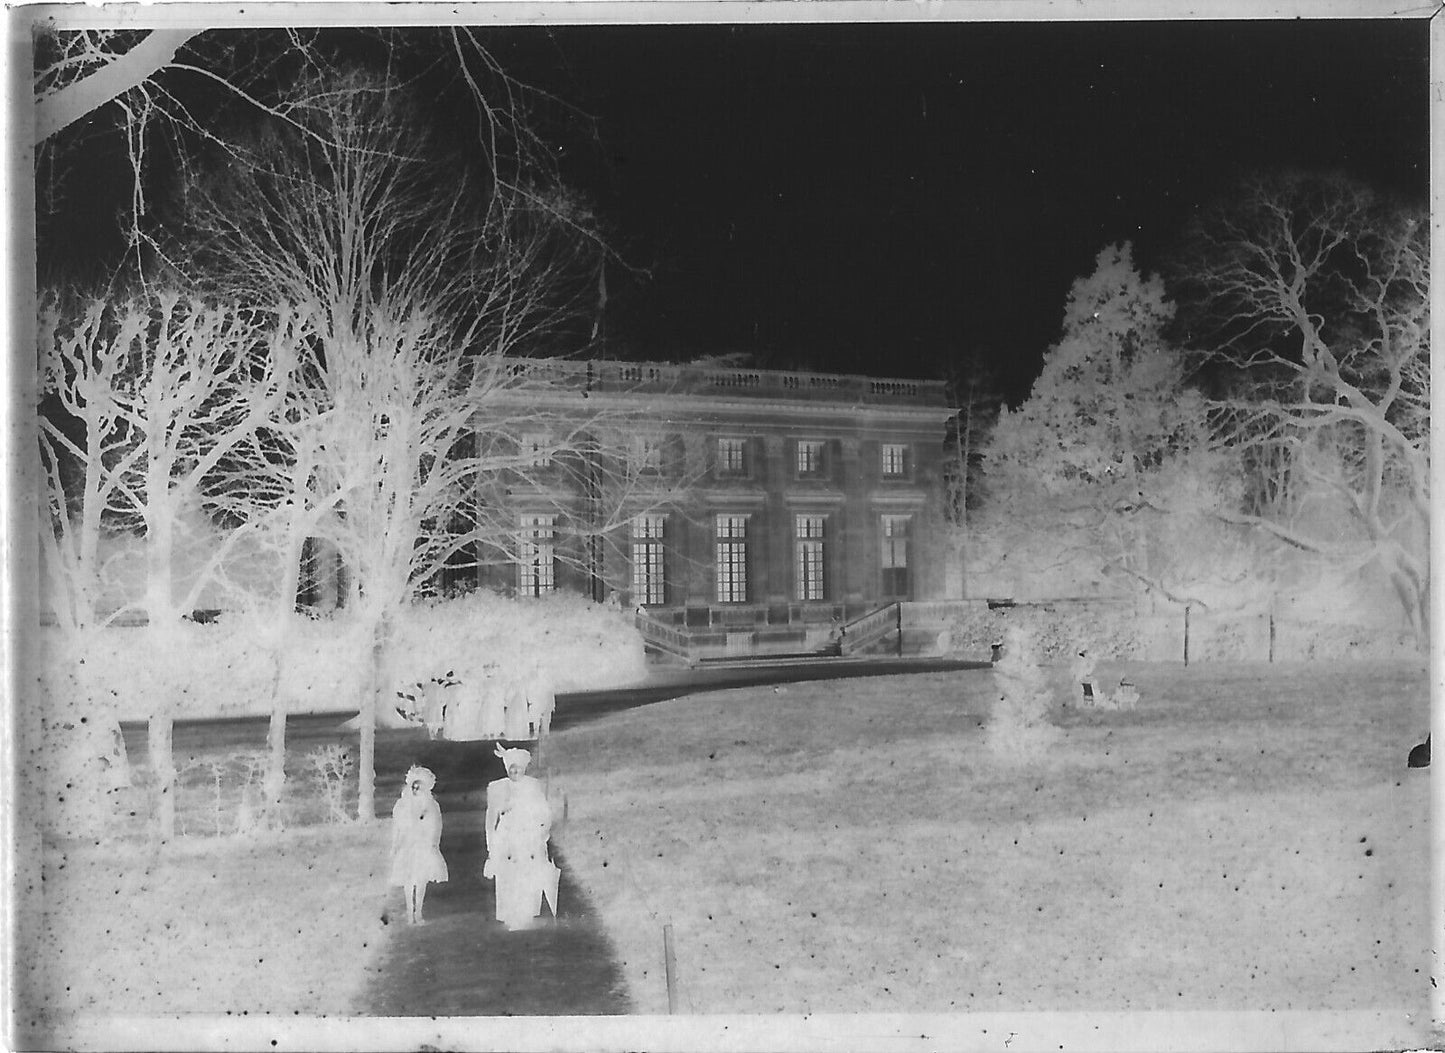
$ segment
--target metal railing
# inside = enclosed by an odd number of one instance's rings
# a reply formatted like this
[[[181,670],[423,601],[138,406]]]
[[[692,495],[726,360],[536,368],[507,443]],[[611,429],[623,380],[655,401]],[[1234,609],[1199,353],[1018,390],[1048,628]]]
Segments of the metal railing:
[[[843,625],[834,642],[826,647],[813,647],[817,655],[855,656],[864,652],[892,636],[897,647],[902,649],[904,628],[945,622],[948,614],[958,613],[960,601],[915,602],[893,601]],[[693,665],[732,645],[732,652],[736,653],[736,641],[728,638],[754,635],[749,630],[754,624],[759,632],[766,629],[762,621],[720,621],[701,629],[694,630],[665,624],[642,611],[635,615],[636,625],[646,644],[655,650]],[[803,631],[820,628],[822,621],[790,618],[787,626]]]
[[[636,625],[646,644],[691,664],[693,660],[691,643],[688,632],[664,624],[640,612],[635,615]]]
[[[839,649],[843,655],[857,654],[893,633],[898,632],[901,638],[901,605],[897,602],[893,602],[844,625]]]

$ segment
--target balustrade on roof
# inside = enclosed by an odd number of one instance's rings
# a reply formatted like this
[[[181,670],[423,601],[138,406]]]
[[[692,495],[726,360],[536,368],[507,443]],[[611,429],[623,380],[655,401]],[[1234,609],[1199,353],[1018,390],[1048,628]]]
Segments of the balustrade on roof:
[[[509,375],[517,381],[530,380],[573,390],[607,393],[714,395],[829,402],[947,406],[946,387],[942,381],[877,377],[849,374],[641,362],[552,359],[518,359],[508,364]]]

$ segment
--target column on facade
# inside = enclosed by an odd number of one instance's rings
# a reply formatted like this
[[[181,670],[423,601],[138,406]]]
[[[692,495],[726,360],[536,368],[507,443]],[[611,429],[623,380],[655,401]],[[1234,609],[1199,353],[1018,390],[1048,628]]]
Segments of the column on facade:
[[[790,478],[787,441],[781,435],[766,435],[763,440],[764,457],[759,480],[767,494],[763,523],[759,524],[758,602],[766,604],[770,609],[781,606],[783,610],[782,620],[787,621],[786,609],[790,599],[792,533],[790,512],[786,502],[785,491]]]
[[[845,500],[838,513],[839,520],[836,535],[839,550],[837,554],[839,573],[836,599],[851,606],[861,605],[868,591],[867,574],[870,568],[868,559],[869,519],[871,512],[868,501],[868,489],[862,472],[861,441],[847,436],[840,442],[841,470],[838,478],[845,492]]]
[[[689,515],[678,515],[674,531],[675,562],[679,576],[672,594],[675,602],[688,607],[707,607],[712,601],[711,577],[708,568],[712,559],[713,517],[711,510],[699,506]],[[683,433],[683,471],[691,487],[706,485],[708,469],[708,434],[701,430]]]

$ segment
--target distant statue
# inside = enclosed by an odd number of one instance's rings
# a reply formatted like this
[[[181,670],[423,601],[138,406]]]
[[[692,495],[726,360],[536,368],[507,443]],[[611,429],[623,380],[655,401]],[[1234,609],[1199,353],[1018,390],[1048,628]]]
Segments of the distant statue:
[[[1086,706],[1095,704],[1098,700],[1096,696],[1094,679],[1096,660],[1086,649],[1079,649],[1070,667],[1071,676],[1078,696]]]
[[[497,678],[497,688],[503,700],[504,713],[503,730],[499,737],[512,741],[526,740],[533,736],[529,723],[527,684],[524,671],[514,666],[508,673]]]
[[[508,776],[488,784],[485,829],[487,856],[482,876],[495,882],[496,918],[511,931],[526,928],[540,915],[544,899],[556,917],[560,871],[550,860],[547,847],[553,816],[541,781],[525,774],[532,756],[526,749],[504,749],[499,742],[495,754],[502,759]]]
[[[538,660],[532,664],[531,676],[527,682],[525,696],[530,737],[541,739],[549,732],[555,706],[555,686],[543,663]]]
[[[432,882],[444,883],[449,879],[448,867],[440,850],[442,819],[440,807],[432,793],[437,778],[428,768],[413,766],[408,770],[404,787],[392,813],[390,884],[402,886],[407,907],[409,924],[424,924],[423,907],[427,883]]]
[[[507,734],[507,699],[496,662],[488,662],[484,667],[477,699],[478,706],[473,738],[500,738]]]
[[[1125,678],[1121,678],[1118,688],[1114,694],[1112,700],[1114,708],[1121,709],[1132,709],[1137,705],[1140,695],[1135,685]]]

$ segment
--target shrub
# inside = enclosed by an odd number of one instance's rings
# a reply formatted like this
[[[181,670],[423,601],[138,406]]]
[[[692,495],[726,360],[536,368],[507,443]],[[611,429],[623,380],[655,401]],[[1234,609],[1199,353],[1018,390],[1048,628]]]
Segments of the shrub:
[[[525,678],[542,669],[558,691],[586,690],[637,682],[646,675],[645,653],[631,613],[567,593],[518,600],[480,589],[453,599],[426,601],[414,604],[397,624],[394,671],[398,685],[423,682],[450,671],[462,684],[481,682],[483,665],[495,663],[503,679]]]
[[[220,757],[194,757],[179,767],[176,780],[178,829],[184,834],[193,835],[203,831],[192,827],[192,821],[207,816],[210,835],[221,836],[230,833],[251,833],[260,824],[262,799],[261,788],[267,761],[266,750],[234,750]],[[208,810],[199,802],[202,797],[210,805]]]
[[[355,762],[349,750],[337,743],[312,748],[305,756],[306,763],[319,785],[326,808],[325,821],[332,823],[346,823],[351,821],[347,806],[347,788],[355,769]]]
[[[1012,625],[1005,631],[1002,656],[993,668],[999,694],[985,729],[984,744],[997,759],[1010,763],[1027,763],[1042,758],[1060,737],[1059,729],[1049,722],[1048,716],[1053,703],[1053,695],[1047,674],[1040,664],[1036,644],[1031,633],[1020,625]]]
[[[370,643],[359,625],[341,613],[330,619],[296,615],[278,622],[243,613],[227,613],[208,623],[181,622],[157,633],[144,628],[111,628],[72,634],[51,626],[41,632],[45,653],[41,714],[57,714],[68,705],[111,721],[147,719],[158,697],[164,699],[176,718],[260,715],[269,712],[278,654],[283,658],[281,687],[288,712],[355,711],[366,681]],[[456,600],[417,602],[398,618],[392,668],[398,686],[426,680],[452,669],[463,683],[487,662],[500,664],[502,676],[522,677],[544,668],[559,691],[600,688],[640,681],[647,671],[642,642],[630,614],[568,594],[517,601],[488,592],[475,592]]]

